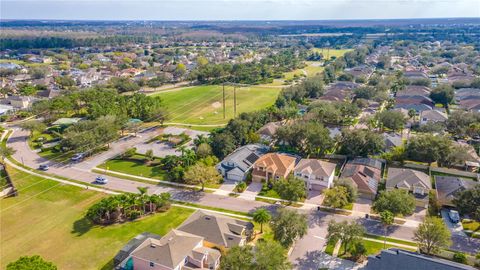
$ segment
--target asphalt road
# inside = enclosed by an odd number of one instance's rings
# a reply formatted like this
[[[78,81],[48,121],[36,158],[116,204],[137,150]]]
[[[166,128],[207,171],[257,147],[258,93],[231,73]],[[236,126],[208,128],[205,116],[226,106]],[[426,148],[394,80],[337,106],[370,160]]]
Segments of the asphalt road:
[[[15,149],[14,159],[31,168],[37,168],[41,164],[50,164],[49,173],[55,175],[87,183],[92,183],[98,174],[90,171],[90,169],[119,154],[131,147],[161,133],[161,129],[153,129],[140,134],[141,137],[132,137],[128,139],[122,139],[111,144],[110,150],[78,163],[59,164],[43,158],[29,148],[27,141],[30,132],[15,128],[7,143],[11,147]],[[149,193],[169,192],[174,200],[189,202],[212,207],[216,207],[244,212],[252,212],[261,207],[269,208],[273,212],[277,206],[270,204],[210,193],[185,190],[149,184],[108,176],[109,183],[103,186],[111,190],[127,192],[138,192],[137,187],[149,187]],[[383,228],[379,222],[353,216],[346,216],[329,213],[296,209],[309,214],[310,220],[309,236],[325,237],[327,224],[331,220],[352,220],[363,224],[369,233],[383,235]],[[455,234],[452,238],[453,243],[452,248],[468,252],[479,252],[480,242],[477,238],[471,240],[463,235]],[[404,226],[389,226],[388,236],[412,240],[415,228]],[[301,258],[309,249],[319,250],[316,241],[309,246],[308,242],[298,246],[297,257]]]

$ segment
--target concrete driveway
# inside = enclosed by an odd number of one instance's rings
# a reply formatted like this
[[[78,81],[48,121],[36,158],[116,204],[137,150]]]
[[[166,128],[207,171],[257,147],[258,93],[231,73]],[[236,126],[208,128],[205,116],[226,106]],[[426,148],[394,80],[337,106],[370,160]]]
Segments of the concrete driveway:
[[[441,211],[441,215],[444,222],[445,223],[452,234],[457,234],[466,236],[464,232],[463,234],[463,227],[461,223],[462,222],[460,222],[456,224],[452,223],[448,215],[448,209],[442,209]]]
[[[321,190],[309,190],[308,193],[305,203],[308,203],[321,205],[323,202],[324,197]]]
[[[365,198],[357,198],[357,199],[353,205],[353,209],[351,210],[365,213],[371,213],[371,207],[373,203],[373,200]]]
[[[233,181],[225,180],[222,184],[217,191],[213,192],[216,194],[228,195],[228,194],[232,192],[237,184],[237,182]]]
[[[262,189],[263,183],[253,182],[247,187],[247,189],[238,197],[245,200],[255,201],[255,198],[257,195]]]

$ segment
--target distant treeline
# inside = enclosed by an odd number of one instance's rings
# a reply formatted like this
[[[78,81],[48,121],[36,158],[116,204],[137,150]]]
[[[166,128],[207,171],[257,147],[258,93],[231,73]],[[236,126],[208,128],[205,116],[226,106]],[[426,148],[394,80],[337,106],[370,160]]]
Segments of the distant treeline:
[[[53,37],[33,37],[11,38],[0,38],[0,50],[13,49],[11,50],[20,49],[36,49],[59,48],[71,48],[78,47],[99,46],[108,45],[112,46],[125,44],[128,43],[142,43],[151,41],[155,41],[156,37],[154,36],[136,36],[114,35],[116,36],[111,36],[92,38],[75,38]]]

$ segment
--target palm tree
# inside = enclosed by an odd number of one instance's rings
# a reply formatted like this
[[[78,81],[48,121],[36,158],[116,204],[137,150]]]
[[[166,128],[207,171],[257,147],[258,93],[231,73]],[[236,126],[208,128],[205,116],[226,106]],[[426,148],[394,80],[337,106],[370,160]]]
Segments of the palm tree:
[[[387,210],[386,210],[380,213],[380,215],[381,221],[384,226],[384,248],[386,248],[386,238],[388,226],[390,226],[394,221],[394,217],[393,213]]]
[[[269,212],[264,208],[260,208],[253,213],[253,220],[261,225],[261,233],[263,233],[263,224],[269,222],[271,218],[271,216]]]
[[[137,187],[138,190],[140,194],[139,193],[138,201],[140,204],[143,210],[144,215],[146,211],[145,207],[147,194],[148,188],[149,187]]]
[[[3,162],[4,160],[4,159],[12,155],[17,151],[11,147],[5,146],[6,145],[1,145],[0,148],[0,156],[2,159]]]

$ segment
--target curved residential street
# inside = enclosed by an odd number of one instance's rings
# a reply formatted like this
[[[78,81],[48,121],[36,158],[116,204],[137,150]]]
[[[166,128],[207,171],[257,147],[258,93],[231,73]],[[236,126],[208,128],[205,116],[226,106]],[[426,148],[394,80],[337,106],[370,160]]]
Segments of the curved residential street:
[[[47,164],[51,167],[48,172],[53,176],[57,176],[91,184],[98,174],[91,171],[94,167],[134,146],[160,134],[163,129],[151,129],[141,133],[136,137],[123,138],[111,144],[109,150],[78,163],[58,164],[41,157],[29,147],[27,140],[30,132],[14,127],[12,133],[6,143],[17,151],[12,157],[16,160],[31,168],[37,168],[41,164]],[[340,221],[345,220],[353,220],[364,225],[368,233],[380,235],[384,233],[383,227],[377,220],[365,219],[363,215],[355,214],[348,216],[319,211],[314,207],[303,207],[301,208],[293,208],[309,214],[310,226],[307,235],[296,243],[290,255],[290,260],[300,269],[317,269],[316,255],[324,245],[327,232],[327,225],[330,220]],[[108,184],[98,187],[114,191],[129,192],[138,192],[137,187],[148,187],[150,193],[169,192],[174,200],[188,202],[210,207],[215,207],[244,212],[251,212],[260,207],[265,207],[273,211],[278,206],[258,201],[246,200],[239,197],[231,197],[231,196],[156,185],[124,179],[118,177],[108,176]],[[468,237],[456,234],[452,238],[453,243],[452,247],[459,250],[470,252],[478,252],[480,245],[480,239],[468,239]],[[412,240],[415,226],[396,225],[389,227],[388,236],[403,239]]]

